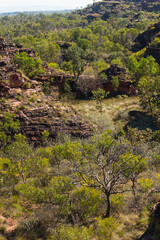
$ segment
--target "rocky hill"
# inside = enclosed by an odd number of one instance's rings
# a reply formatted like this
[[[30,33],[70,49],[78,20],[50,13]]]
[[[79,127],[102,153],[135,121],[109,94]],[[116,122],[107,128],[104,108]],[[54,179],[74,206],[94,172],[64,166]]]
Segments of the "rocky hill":
[[[82,16],[84,15],[90,22],[94,20],[99,17],[103,19],[103,20],[107,20],[110,16],[114,15],[122,17],[126,17],[129,16],[131,11],[136,14],[133,18],[137,17],[138,18],[137,12],[142,11],[153,12],[158,13],[160,10],[160,2],[156,0],[131,0],[133,1],[126,0],[116,1],[108,0],[104,0],[102,1],[96,2],[92,5],[90,5],[82,10],[79,10],[76,12]]]
[[[66,135],[70,135],[74,137],[86,137],[90,136],[95,128],[92,124],[84,120],[78,116],[71,106],[58,100],[58,86],[63,78],[63,74],[59,75],[53,74],[45,64],[43,64],[43,69],[45,69],[46,73],[35,77],[35,79],[29,79],[20,72],[18,72],[17,67],[13,60],[15,52],[26,52],[31,58],[37,58],[34,50],[30,49],[26,49],[21,46],[23,45],[16,45],[12,43],[8,44],[5,40],[1,38],[0,45],[0,55],[2,56],[0,62],[0,121],[3,122],[4,116],[6,112],[11,112],[9,113],[15,114],[16,118],[20,121],[20,132],[27,137],[28,141],[32,142],[37,145],[42,142],[42,133],[46,130],[49,134],[49,139],[51,140],[55,139],[60,134]],[[55,84],[50,90],[51,94],[49,95],[44,94],[43,90],[44,86],[43,81],[49,81],[49,79],[56,75]]]
[[[144,48],[146,48],[145,56],[146,55],[151,55],[155,58],[158,63],[160,63],[160,22],[158,22],[148,28],[147,30],[140,34],[138,36],[135,40],[135,43],[133,47],[133,51],[137,52],[138,51]]]

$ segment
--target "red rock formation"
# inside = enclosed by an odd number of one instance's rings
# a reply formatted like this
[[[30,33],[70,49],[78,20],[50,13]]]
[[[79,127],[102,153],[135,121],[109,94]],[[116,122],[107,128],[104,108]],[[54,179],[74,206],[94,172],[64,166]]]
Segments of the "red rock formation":
[[[12,74],[10,76],[9,82],[10,80],[10,87],[13,88],[20,88],[24,85],[25,81],[24,80],[21,76],[20,74],[16,73]]]
[[[102,74],[106,75],[106,80],[107,81],[103,82],[102,87],[106,92],[110,92],[110,94],[114,96],[118,94],[135,95],[136,95],[137,92],[131,80],[131,77],[124,68],[119,67],[117,64],[112,64],[111,67],[107,69],[102,71],[99,75],[99,79],[101,75]],[[113,87],[112,82],[111,83],[113,77],[117,77],[116,76],[118,77],[119,85],[116,89]]]

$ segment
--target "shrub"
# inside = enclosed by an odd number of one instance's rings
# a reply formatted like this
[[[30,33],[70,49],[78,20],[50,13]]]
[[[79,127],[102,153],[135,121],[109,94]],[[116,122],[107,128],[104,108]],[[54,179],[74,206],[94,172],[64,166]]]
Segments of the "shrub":
[[[30,82],[25,82],[23,86],[23,87],[25,90],[31,88],[31,86]]]
[[[152,186],[152,184],[153,184],[151,179],[147,178],[140,178],[142,179],[138,179],[137,182],[139,185],[142,191],[146,192],[150,190]]]
[[[34,217],[29,219],[24,219],[20,224],[15,231],[16,238],[17,237],[22,237],[23,240],[35,240],[39,238],[46,238],[47,234],[48,234],[47,231],[48,226],[47,225],[43,220],[43,222],[39,219]]]
[[[86,227],[83,227],[81,228],[77,226],[73,227],[68,227],[62,226],[58,228],[55,235],[48,239],[49,240],[92,240],[93,238],[93,231],[92,231]]]
[[[112,217],[111,217],[104,219],[100,218],[96,221],[95,226],[95,232],[98,238],[98,240],[112,240],[113,238],[113,232],[115,232],[117,230],[118,226],[117,222],[116,224],[116,219]]]

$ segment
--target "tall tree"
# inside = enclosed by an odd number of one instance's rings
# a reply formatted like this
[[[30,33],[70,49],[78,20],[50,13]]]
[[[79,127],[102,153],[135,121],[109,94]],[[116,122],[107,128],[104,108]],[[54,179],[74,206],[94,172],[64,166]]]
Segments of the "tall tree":
[[[70,60],[72,65],[71,66],[76,82],[78,80],[80,75],[83,73],[85,65],[84,55],[84,51],[79,47],[75,44],[69,48],[67,52],[67,56],[69,60]]]

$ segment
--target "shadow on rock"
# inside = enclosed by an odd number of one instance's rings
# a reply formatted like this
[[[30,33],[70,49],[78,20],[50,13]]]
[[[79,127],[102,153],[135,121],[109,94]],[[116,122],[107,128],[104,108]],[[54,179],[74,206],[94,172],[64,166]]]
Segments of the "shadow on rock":
[[[124,129],[126,131],[128,127],[135,128],[137,128],[139,130],[145,130],[149,129],[153,131],[156,131],[160,129],[158,126],[157,121],[157,117],[155,116],[148,115],[147,113],[139,111],[131,111],[128,113],[129,121],[125,126]]]
[[[157,240],[160,239],[160,203],[157,204],[153,207],[152,214],[151,214],[149,226],[145,233],[137,240],[155,240],[153,239]]]

